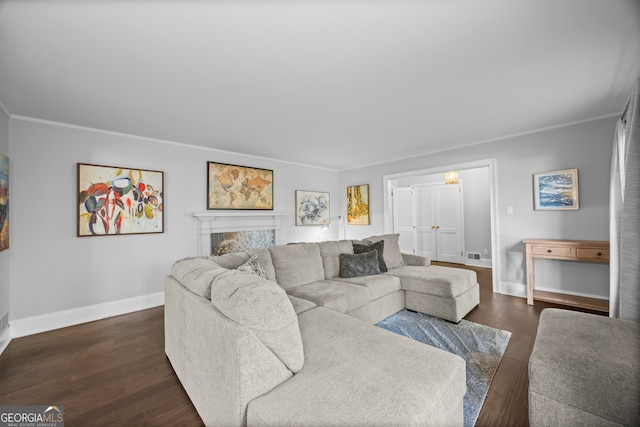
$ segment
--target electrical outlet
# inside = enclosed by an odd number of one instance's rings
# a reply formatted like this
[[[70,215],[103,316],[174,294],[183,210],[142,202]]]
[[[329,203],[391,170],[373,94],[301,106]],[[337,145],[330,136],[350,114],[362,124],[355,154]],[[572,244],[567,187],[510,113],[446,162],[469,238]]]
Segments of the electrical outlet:
[[[514,212],[513,206],[507,206],[506,209],[506,214],[508,215],[512,215]]]

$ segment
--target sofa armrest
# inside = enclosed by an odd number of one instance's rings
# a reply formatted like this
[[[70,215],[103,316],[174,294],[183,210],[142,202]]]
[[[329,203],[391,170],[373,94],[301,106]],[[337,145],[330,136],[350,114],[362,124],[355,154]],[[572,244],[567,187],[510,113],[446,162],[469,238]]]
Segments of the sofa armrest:
[[[292,377],[291,371],[249,330],[225,316],[208,300],[192,292],[170,275],[165,280],[165,352],[175,372],[205,425],[246,425],[246,408],[251,400],[267,393]]]
[[[404,262],[408,265],[413,266],[429,266],[431,263],[431,259],[428,257],[404,253],[401,253]]]

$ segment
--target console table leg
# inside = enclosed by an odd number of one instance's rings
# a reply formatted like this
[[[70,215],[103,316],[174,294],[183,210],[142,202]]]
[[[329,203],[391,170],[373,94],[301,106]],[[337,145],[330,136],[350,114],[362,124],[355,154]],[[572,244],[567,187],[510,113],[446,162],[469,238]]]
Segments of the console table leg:
[[[527,282],[527,305],[534,305],[534,300],[533,295],[535,275],[534,266],[534,260],[532,255],[531,250],[529,245],[525,245],[526,247],[526,260]]]

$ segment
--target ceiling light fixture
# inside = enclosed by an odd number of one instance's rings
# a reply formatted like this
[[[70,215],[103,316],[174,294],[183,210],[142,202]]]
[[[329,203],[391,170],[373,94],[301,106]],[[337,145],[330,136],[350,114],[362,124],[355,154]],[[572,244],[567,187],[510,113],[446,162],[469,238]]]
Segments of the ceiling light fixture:
[[[452,170],[454,171],[449,171],[445,172],[445,184],[458,184],[459,180],[458,179],[458,171],[456,170]]]

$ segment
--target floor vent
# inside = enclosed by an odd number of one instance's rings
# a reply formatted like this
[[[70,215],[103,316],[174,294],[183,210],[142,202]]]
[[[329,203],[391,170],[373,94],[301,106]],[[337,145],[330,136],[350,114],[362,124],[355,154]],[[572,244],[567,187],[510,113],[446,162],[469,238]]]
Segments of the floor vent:
[[[467,252],[467,258],[471,260],[480,260],[481,258],[481,254],[478,252],[469,252],[471,251]]]

